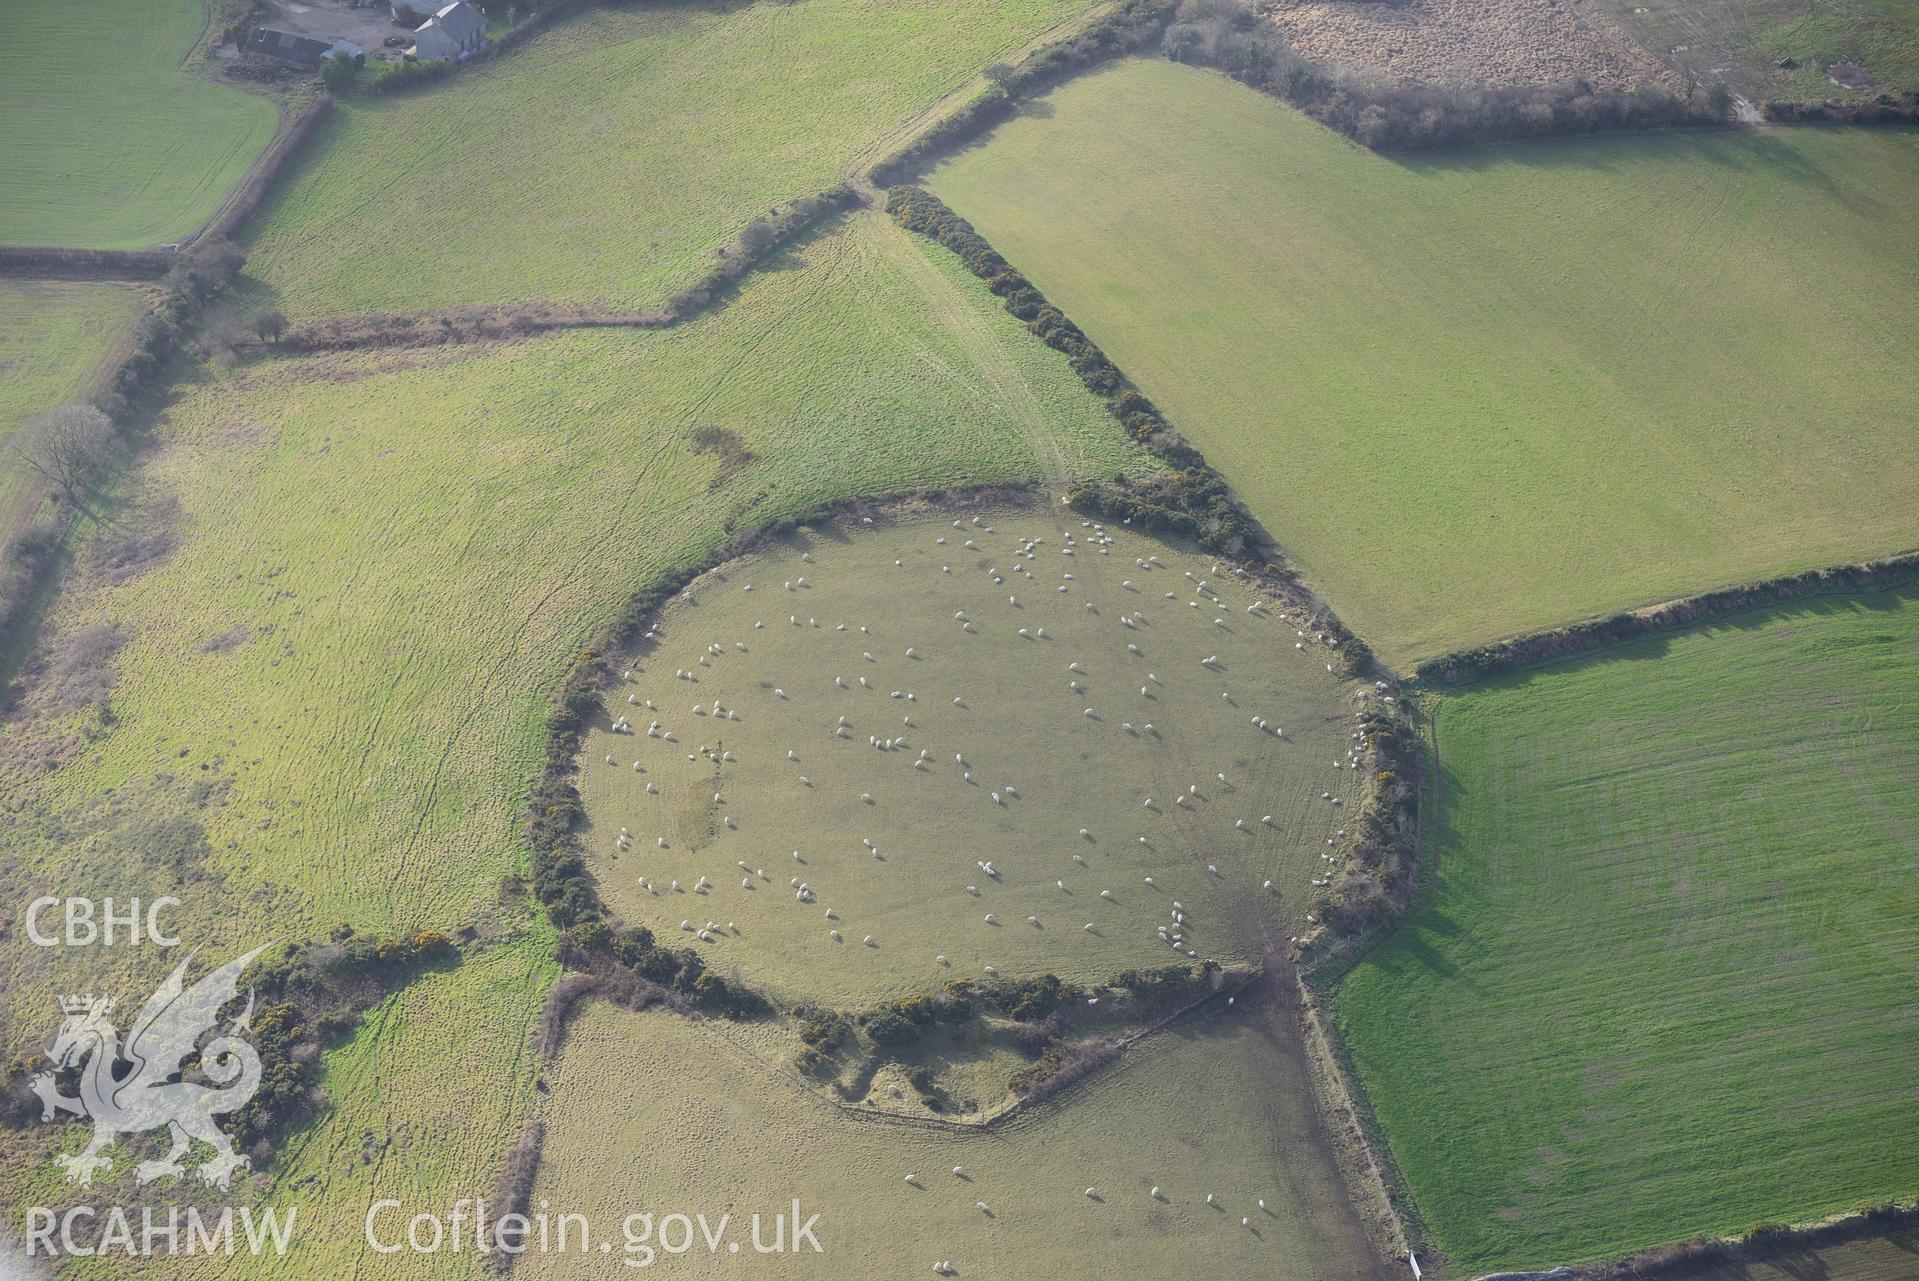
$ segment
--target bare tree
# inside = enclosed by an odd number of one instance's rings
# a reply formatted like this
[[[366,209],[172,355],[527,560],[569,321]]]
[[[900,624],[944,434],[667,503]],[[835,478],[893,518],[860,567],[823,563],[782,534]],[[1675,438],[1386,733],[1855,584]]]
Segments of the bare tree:
[[[261,340],[274,343],[278,343],[288,330],[288,321],[285,315],[277,310],[265,310],[258,313],[252,318],[251,325]]]
[[[70,501],[79,502],[79,493],[105,457],[114,436],[114,427],[106,415],[91,405],[73,404],[50,411],[26,426],[12,442],[12,448],[24,465],[61,490]]]

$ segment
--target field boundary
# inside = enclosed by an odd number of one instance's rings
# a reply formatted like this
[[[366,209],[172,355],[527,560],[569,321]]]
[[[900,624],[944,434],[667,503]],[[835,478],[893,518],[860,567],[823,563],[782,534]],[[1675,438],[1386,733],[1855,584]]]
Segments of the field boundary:
[[[207,240],[230,239],[258,208],[287,164],[304,151],[312,135],[330,112],[334,101],[330,94],[320,93],[308,102],[254,163],[240,184],[210,219],[182,243],[182,248]]]
[[[1702,1266],[1775,1262],[1794,1252],[1844,1244],[1919,1226],[1919,1200],[1890,1202],[1803,1225],[1758,1224],[1740,1238],[1700,1238],[1678,1245],[1657,1248],[1605,1263],[1565,1266],[1537,1275],[1576,1278],[1580,1281],[1676,1281]],[[1474,1281],[1490,1281],[1503,1275],[1493,1272]]]
[[[0,245],[0,276],[76,280],[145,280],[163,278],[194,245],[230,238],[258,207],[287,163],[300,153],[334,102],[324,92],[312,98],[291,122],[279,130],[236,187],[208,220],[183,240],[166,246],[136,250],[110,250],[22,245]]]
[[[1557,659],[1595,652],[1633,639],[1681,630],[1704,622],[1772,604],[1890,589],[1919,581],[1919,549],[1861,562],[1843,563],[1720,588],[1448,654],[1422,664],[1413,672],[1412,682],[1425,687],[1450,686],[1540,666]]]
[[[429,312],[351,315],[324,319],[273,340],[233,340],[233,350],[255,356],[291,356],[379,348],[425,347],[507,339],[566,329],[663,329],[684,323],[730,302],[728,290],[769,259],[820,229],[828,220],[863,203],[852,188],[839,185],[796,198],[775,217],[759,217],[736,240],[701,277],[659,306],[639,308],[600,308],[553,303],[483,304]]]
[[[1209,15],[1187,15],[1174,0],[1123,0],[1116,8],[1071,36],[1030,50],[1013,68],[966,104],[935,121],[868,170],[868,181],[883,188],[911,182],[940,160],[982,139],[1018,112],[1021,104],[1101,65],[1125,56],[1156,57],[1217,72],[1252,90],[1278,99],[1316,122],[1369,149],[1386,154],[1615,134],[1736,127],[1738,99],[1717,85],[1702,106],[1651,83],[1621,92],[1597,91],[1581,84],[1534,87],[1475,86],[1463,93],[1380,76],[1350,75],[1340,66],[1318,64],[1300,56],[1252,2],[1225,0]]]
[[[1005,309],[1048,345],[1066,356],[1089,391],[1103,398],[1110,413],[1132,438],[1160,458],[1175,478],[1170,484],[1120,487],[1085,481],[1067,490],[1068,503],[1081,513],[1191,538],[1265,591],[1315,619],[1349,676],[1365,676],[1380,667],[1369,648],[1344,626],[1330,608],[1314,599],[1284,562],[1282,550],[1205,459],[1102,351],[969,223],[924,188],[904,184],[888,190],[887,212],[905,227],[951,251],[1002,300]]]
[[[1038,1108],[1103,1077],[1124,1053],[1218,998],[1235,996],[1267,977],[1265,966],[1256,966],[1233,981],[1199,995],[1145,1025],[1107,1042],[1115,1052],[1113,1057],[1059,1091],[1035,1096],[1022,1096],[976,1121],[960,1121],[942,1117],[920,1117],[833,1099],[815,1087],[793,1068],[771,1061],[717,1026],[717,1020],[701,1020],[710,1030],[770,1072],[784,1078],[791,1086],[850,1118],[864,1122],[895,1123],[956,1133],[991,1133]]]
[[[1763,107],[1763,117],[1768,123],[1787,124],[1834,124],[1872,126],[1902,125],[1919,123],[1919,87],[1895,93],[1882,92],[1874,98],[1863,101],[1831,99],[1810,102],[1795,100],[1768,100]]]
[[[1338,1034],[1304,973],[1294,971],[1308,1056],[1320,1073],[1319,1101],[1331,1121],[1337,1122],[1335,1146],[1349,1182],[1376,1193],[1391,1231],[1376,1234],[1391,1255],[1405,1255],[1432,1250],[1432,1243],[1401,1172],[1368,1101],[1360,1089]]]
[[[0,245],[0,275],[7,278],[104,282],[153,280],[164,276],[177,260],[178,254],[172,250],[108,250],[19,245]]]

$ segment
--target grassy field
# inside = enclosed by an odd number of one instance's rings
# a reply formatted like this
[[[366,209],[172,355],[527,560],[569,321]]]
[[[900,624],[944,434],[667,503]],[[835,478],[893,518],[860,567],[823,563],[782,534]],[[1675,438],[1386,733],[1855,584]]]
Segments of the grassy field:
[[[1798,93],[1808,99],[1832,97],[1865,97],[1877,88],[1908,89],[1919,87],[1919,4],[1911,0],[1872,0],[1842,7],[1809,4],[1805,9],[1762,24],[1753,33],[1755,61],[1792,59],[1800,65],[1793,72]],[[1862,64],[1873,82],[1871,87],[1841,86],[1828,72],[1834,63]]]
[[[1297,648],[1295,622],[1248,607],[1262,598],[1239,583],[1218,580],[1204,555],[1124,529],[1109,530],[1110,546],[1077,518],[1039,505],[967,514],[939,508],[925,516],[800,536],[710,574],[671,606],[585,746],[583,792],[594,827],[587,839],[603,896],[627,920],[679,941],[681,920],[737,925],[702,943],[710,962],[791,997],[857,1005],[985,972],[1101,980],[1128,966],[1259,958],[1262,932],[1299,925],[1333,833],[1357,796],[1357,774],[1339,766],[1351,749],[1354,683],[1328,673],[1322,646]],[[1175,901],[1188,918],[1181,952],[1169,947]],[[1256,716],[1284,729],[1283,737],[1249,723]],[[816,896],[799,902],[795,878]]]
[[[183,71],[180,64],[200,39],[207,12],[200,0],[12,0],[7,7],[7,38],[0,46],[0,168],[0,243],[131,249],[181,239],[210,218],[275,133],[278,112],[270,101]]]
[[[1075,81],[936,173],[931,185],[1085,328],[1203,450],[1356,630],[1392,663],[1734,580],[1919,544],[1919,438],[1904,426],[1919,417],[1918,342],[1908,319],[1919,296],[1919,222],[1906,215],[1919,188],[1919,131],[1808,130],[1590,140],[1403,160],[1366,153],[1275,102],[1209,74],[1158,61],[1129,61]]]
[[[1844,5],[1803,0],[1657,0],[1643,5],[1636,0],[1607,0],[1611,17],[1663,59],[1707,84],[1721,79],[1751,99],[1790,98],[1808,100],[1868,98],[1880,88],[1909,89],[1919,84],[1919,4],[1912,0],[1849,0]],[[1859,89],[1836,83],[1828,74],[1828,67],[1844,61],[1864,65],[1876,87]]]
[[[329,1104],[318,1120],[285,1141],[268,1171],[251,1176],[226,1193],[179,1184],[161,1184],[146,1194],[168,1205],[196,1204],[210,1216],[226,1203],[296,1215],[291,1247],[285,1254],[183,1255],[167,1259],[166,1276],[201,1281],[230,1277],[333,1278],[359,1275],[401,1279],[493,1276],[473,1255],[379,1254],[366,1244],[362,1219],[379,1197],[441,1210],[487,1186],[534,1104],[536,1070],[526,1037],[554,968],[545,939],[520,937],[472,949],[459,967],[426,975],[368,1012],[359,1028],[329,1055],[322,1082]],[[31,1167],[32,1187],[8,1182],[21,1202],[62,1205],[76,1193],[61,1183],[58,1171],[43,1159]],[[60,1275],[89,1278],[124,1277],[130,1273],[124,1257],[68,1260]],[[63,1134],[76,1147],[79,1127],[67,1126]],[[122,1140],[121,1160],[138,1141]]]
[[[699,276],[710,254],[773,205],[835,183],[856,157],[997,58],[1088,5],[1088,0],[949,0],[904,6],[890,0],[766,1],[727,6],[637,6],[572,18],[513,54],[423,95],[348,102],[325,126],[248,236],[252,262],[290,316],[419,309],[479,302],[549,300],[631,306],[658,303]]]
[[[63,742],[43,725],[12,723],[5,739],[36,813],[83,815],[94,798],[160,772],[223,784],[220,805],[208,807],[209,871],[295,899],[299,928],[449,926],[484,909],[519,858],[517,799],[538,753],[547,700],[578,644],[627,597],[666,569],[708,556],[734,529],[841,497],[921,486],[1018,481],[1127,468],[1140,457],[1054,354],[996,313],[992,298],[955,264],[929,255],[879,215],[866,215],[791,260],[728,310],[666,333],[582,332],[513,345],[266,362],[189,387],[158,428],[161,449],[139,478],[145,507],[178,501],[174,553],[124,582],[77,583],[61,600],[50,642],[103,619],[125,629],[111,726],[96,726],[84,757],[36,779],[37,754]],[[696,428],[732,430],[754,458],[737,467],[695,447]],[[82,841],[73,833],[22,861],[35,871],[70,864]]]
[[[39,415],[81,396],[140,311],[140,295],[131,289],[111,285],[0,281],[0,535],[20,518],[22,505],[34,489],[7,448],[13,433]]]
[[[1919,594],[1832,600],[1798,610],[1761,613],[1445,696],[1434,715],[1442,775],[1433,835],[1438,884],[1420,909],[1341,983],[1338,1022],[1424,1215],[1461,1275],[1609,1256],[1702,1233],[1739,1233],[1757,1221],[1803,1221],[1911,1192],[1919,1123],[1911,1106],[1911,1066],[1919,1049],[1919,901],[1916,897],[1919,749],[1912,704],[1919,685]]]
[[[261,1195],[267,1204],[300,1207],[300,1248],[265,1264],[207,1261],[182,1276],[410,1277],[489,1276],[467,1257],[376,1254],[366,1243],[362,1219],[375,1198],[396,1198],[407,1206],[443,1210],[457,1199],[483,1192],[534,1104],[537,1064],[527,1039],[545,988],[557,972],[545,940],[535,937],[484,949],[451,972],[427,977],[377,1007],[347,1043],[330,1055],[322,1082],[334,1110],[322,1123],[302,1132],[275,1167]]]
[[[873,213],[786,258],[727,309],[669,332],[571,333],[518,344],[262,362],[189,383],[155,426],[156,444],[113,517],[127,524],[170,510],[171,552],[129,575],[106,575],[88,549],[50,619],[46,648],[56,669],[102,623],[121,629],[109,712],[61,702],[88,671],[39,682],[0,733],[7,796],[0,836],[13,855],[0,875],[8,902],[24,903],[49,883],[122,896],[179,894],[176,926],[211,958],[266,940],[320,938],[343,920],[366,932],[523,924],[531,905],[500,899],[502,877],[523,867],[520,806],[539,755],[551,697],[578,647],[627,597],[665,571],[709,556],[735,529],[844,496],[974,482],[1017,482],[1149,466],[1055,354],[1005,319],[981,285]],[[40,1042],[55,1014],[46,993],[154,981],[152,950],[6,949],[10,1050]],[[370,1101],[393,1105],[432,1086],[380,1056]],[[696,450],[700,427],[730,429],[756,457],[738,467]],[[518,1043],[481,1019],[465,1054],[513,1057]],[[388,1121],[351,1109],[327,1142],[349,1146]]]
[[[855,1120],[791,1086],[708,1031],[670,1015],[594,1009],[576,1026],[552,1075],[546,1146],[534,1197],[593,1218],[622,1258],[621,1217],[629,1212],[733,1214],[732,1235],[757,1272],[780,1276],[925,1276],[931,1259],[952,1259],[959,1277],[1160,1276],[1347,1278],[1374,1276],[1374,1262],[1333,1170],[1319,1159],[1311,1138],[1304,1080],[1274,1069],[1268,1038],[1296,1035],[1250,1004],[1233,1016],[1200,1019],[1143,1045],[1057,1106],[1040,1109],[992,1132],[963,1133]],[[823,1253],[764,1257],[751,1253],[750,1215],[788,1209],[795,1196],[817,1223]],[[738,1274],[739,1257],[702,1246],[682,1256],[657,1255],[677,1275]],[[587,1271],[578,1256],[524,1257],[518,1268],[531,1277],[576,1277]]]

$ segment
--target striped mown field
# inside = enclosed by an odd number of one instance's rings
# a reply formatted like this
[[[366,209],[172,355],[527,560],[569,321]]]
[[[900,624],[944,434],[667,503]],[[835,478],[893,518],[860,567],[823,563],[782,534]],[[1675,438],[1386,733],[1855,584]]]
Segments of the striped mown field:
[[[0,52],[0,197],[0,243],[131,249],[183,239],[211,217],[274,135],[278,113],[272,101],[181,69],[208,19],[208,6],[197,0],[8,0]]]
[[[1426,834],[1438,881],[1423,905],[1340,983],[1335,1009],[1363,1083],[1429,1225],[1461,1274],[1600,1258],[1701,1234],[1737,1234],[1758,1221],[1799,1222],[1912,1193],[1919,1139],[1911,1072],[1919,1053],[1919,789],[1919,593],[1875,594],[1762,613],[1478,686],[1433,700],[1440,774]]]

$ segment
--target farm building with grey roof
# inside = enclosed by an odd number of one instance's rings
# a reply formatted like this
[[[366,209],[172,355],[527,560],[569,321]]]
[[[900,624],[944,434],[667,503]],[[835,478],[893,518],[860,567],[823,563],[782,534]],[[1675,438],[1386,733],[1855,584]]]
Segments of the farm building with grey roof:
[[[453,0],[417,29],[413,55],[421,61],[453,60],[466,56],[480,48],[485,43],[485,20],[474,7],[463,0]]]

